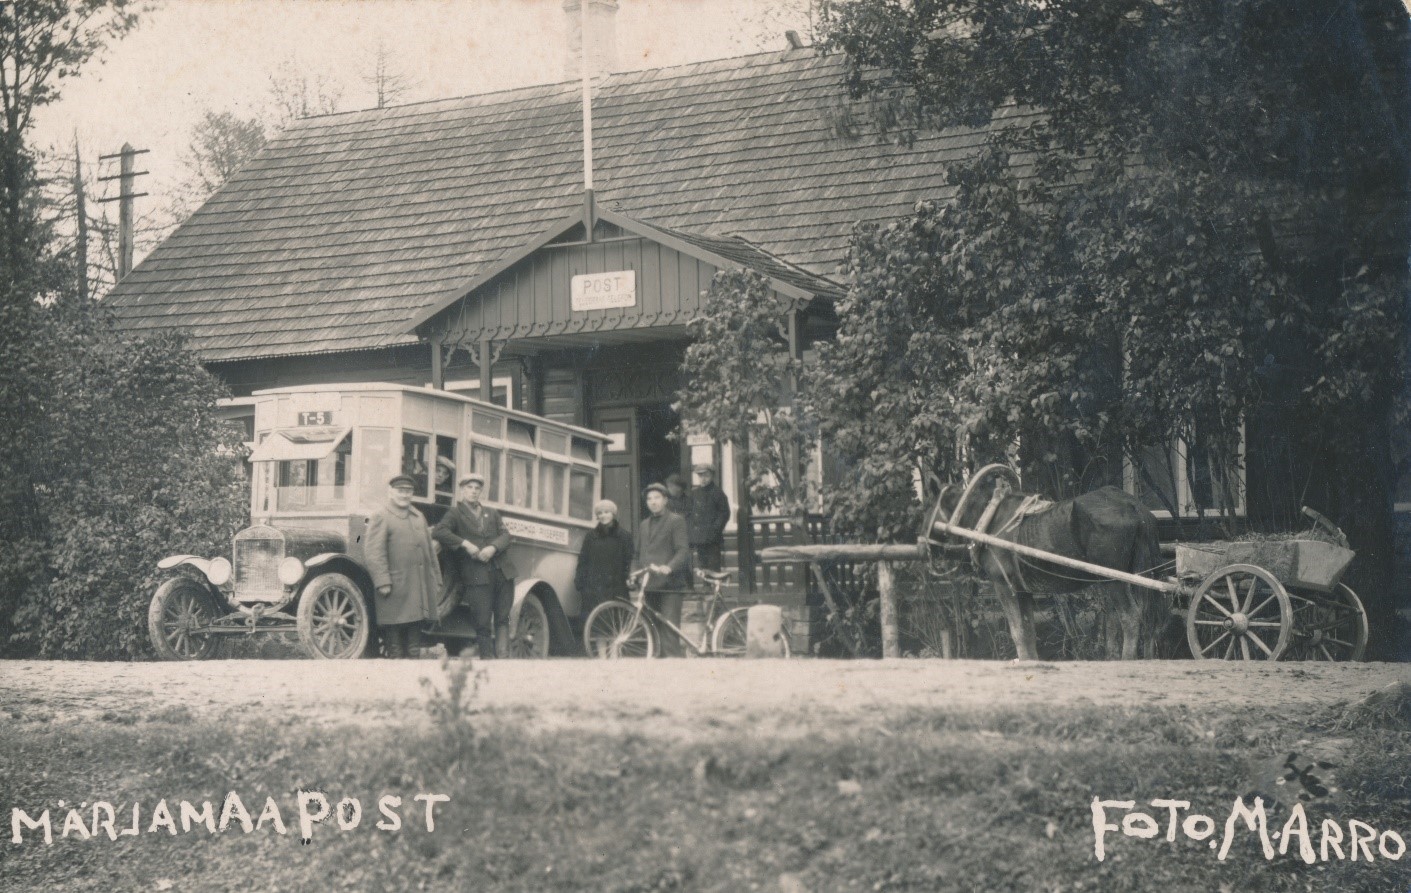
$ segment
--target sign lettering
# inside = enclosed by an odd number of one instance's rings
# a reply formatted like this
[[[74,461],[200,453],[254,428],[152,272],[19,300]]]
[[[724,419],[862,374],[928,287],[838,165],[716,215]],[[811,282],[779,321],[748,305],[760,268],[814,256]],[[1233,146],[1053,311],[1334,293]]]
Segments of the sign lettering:
[[[632,307],[637,305],[634,270],[572,276],[571,284],[571,310],[582,311]]]
[[[512,536],[542,541],[564,546],[568,546],[569,540],[568,533],[566,529],[516,518],[504,517],[503,522],[506,529]]]
[[[303,412],[299,412],[297,418],[297,425],[300,427],[313,426],[329,426],[333,424],[334,413],[330,411],[307,411]]]

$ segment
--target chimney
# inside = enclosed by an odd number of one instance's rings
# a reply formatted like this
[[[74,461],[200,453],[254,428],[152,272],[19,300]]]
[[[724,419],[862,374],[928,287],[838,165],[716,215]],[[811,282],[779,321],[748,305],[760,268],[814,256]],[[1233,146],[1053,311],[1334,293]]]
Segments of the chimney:
[[[587,2],[588,60],[589,77],[593,79],[616,70],[617,66],[615,16],[619,7],[617,0],[564,0],[563,7],[566,19],[568,43],[564,69],[564,80],[578,80],[580,76],[583,50],[583,16],[581,4]]]

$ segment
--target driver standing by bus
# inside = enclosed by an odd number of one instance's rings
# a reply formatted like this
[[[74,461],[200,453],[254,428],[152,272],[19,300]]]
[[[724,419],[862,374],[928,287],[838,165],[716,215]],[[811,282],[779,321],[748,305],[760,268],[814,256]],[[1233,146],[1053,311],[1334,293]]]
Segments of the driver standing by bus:
[[[513,601],[513,579],[516,571],[505,552],[510,543],[510,536],[499,513],[494,508],[480,504],[485,480],[479,473],[470,473],[459,481],[459,498],[433,530],[433,537],[457,559],[465,600],[472,610],[480,658],[505,657],[508,651],[508,624]]]
[[[389,481],[388,502],[370,517],[366,534],[364,555],[378,595],[376,613],[387,656],[393,658],[410,658],[416,626],[424,620],[436,620],[435,604],[442,583],[428,526],[424,517],[411,503],[416,483],[411,476],[399,475]]]

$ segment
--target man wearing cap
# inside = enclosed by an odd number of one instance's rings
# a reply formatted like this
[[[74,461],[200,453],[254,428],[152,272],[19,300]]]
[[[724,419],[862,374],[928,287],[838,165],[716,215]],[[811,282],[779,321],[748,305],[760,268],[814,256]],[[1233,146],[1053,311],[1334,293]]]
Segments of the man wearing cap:
[[[480,501],[485,481],[483,475],[472,473],[460,479],[458,501],[435,527],[433,537],[456,558],[467,605],[471,608],[481,658],[507,657],[509,617],[513,602],[513,579],[516,572],[505,551],[510,543],[510,536],[499,513],[492,507],[482,505]]]
[[[688,529],[690,547],[695,556],[695,567],[716,571],[721,570],[724,530],[730,518],[730,505],[727,497],[715,483],[713,466],[706,464],[700,464],[695,467],[696,484],[690,495],[690,511]]]
[[[440,572],[426,518],[410,503],[417,484],[411,476],[400,475],[390,480],[387,503],[370,517],[365,536],[364,555],[377,595],[375,614],[388,657],[409,658],[416,626],[423,621],[436,619],[436,605],[441,586]]]
[[[687,586],[687,569],[689,562],[689,547],[685,520],[668,509],[668,489],[657,482],[646,487],[645,500],[650,513],[638,528],[635,567],[648,569],[646,595],[652,608],[679,628],[681,624],[683,591]],[[681,646],[675,636],[663,636],[663,652],[670,656],[681,656]]]

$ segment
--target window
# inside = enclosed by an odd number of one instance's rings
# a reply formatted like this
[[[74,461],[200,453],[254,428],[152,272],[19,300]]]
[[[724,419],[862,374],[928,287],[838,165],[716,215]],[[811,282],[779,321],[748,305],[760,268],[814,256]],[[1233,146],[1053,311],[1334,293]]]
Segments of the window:
[[[434,499],[437,504],[450,505],[453,501],[457,474],[456,461],[456,442],[454,438],[439,435],[436,439],[436,475],[434,489]]]
[[[538,510],[545,512],[558,514],[563,512],[563,501],[567,471],[566,466],[541,460],[539,490]]]
[[[593,520],[592,509],[594,501],[594,487],[595,477],[591,472],[574,469],[570,474],[569,487],[569,513],[571,517],[587,520]]]
[[[403,450],[401,468],[401,474],[412,477],[414,481],[414,497],[424,499],[430,498],[430,436],[408,432],[403,432]]]
[[[1138,462],[1126,461],[1124,469],[1126,489],[1135,495],[1155,514],[1165,517],[1189,517],[1230,515],[1241,516],[1245,513],[1244,431],[1242,425],[1236,455],[1230,460],[1223,461],[1205,447],[1192,448],[1186,438],[1177,438],[1169,448],[1148,447],[1143,450]]]
[[[508,476],[505,501],[509,505],[532,509],[534,456],[512,453],[508,460]]]
[[[510,443],[531,447],[535,446],[535,427],[528,423],[510,418],[507,422],[508,428],[508,439]]]
[[[484,498],[489,501],[496,502],[500,501],[501,450],[477,444],[473,446],[471,453],[471,467],[473,471],[482,475],[486,478],[486,484],[484,492]]]
[[[341,508],[344,504],[348,470],[352,449],[352,435],[343,437],[331,451],[320,459],[294,459],[277,462],[275,505],[276,510],[310,511]]]
[[[575,459],[591,463],[597,462],[597,443],[580,437],[573,437],[572,440],[571,455]]]

